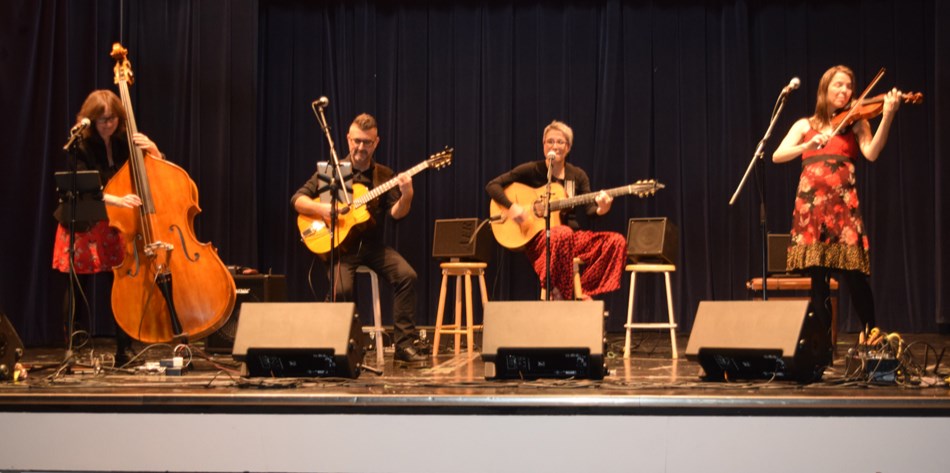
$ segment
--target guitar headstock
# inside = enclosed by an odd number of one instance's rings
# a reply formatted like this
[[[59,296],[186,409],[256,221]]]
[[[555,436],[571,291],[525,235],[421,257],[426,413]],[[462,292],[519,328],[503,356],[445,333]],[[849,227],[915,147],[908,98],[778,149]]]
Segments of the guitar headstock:
[[[634,185],[634,193],[640,198],[654,195],[656,191],[665,187],[665,185],[653,179],[647,180],[638,180]]]
[[[446,166],[450,165],[453,157],[454,148],[449,148],[447,145],[444,150],[430,156],[426,161],[428,166],[429,167],[437,169],[440,169]]]

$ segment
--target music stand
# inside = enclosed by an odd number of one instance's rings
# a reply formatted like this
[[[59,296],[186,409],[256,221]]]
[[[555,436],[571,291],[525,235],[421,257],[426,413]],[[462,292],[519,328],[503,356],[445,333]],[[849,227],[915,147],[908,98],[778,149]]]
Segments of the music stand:
[[[57,221],[67,227],[70,223],[77,224],[91,224],[108,219],[105,206],[102,199],[103,195],[99,172],[94,170],[76,171],[57,172],[53,175],[57,190],[60,197],[59,205],[53,215]]]
[[[332,185],[334,181],[335,171],[332,165],[326,161],[318,161],[317,166],[318,179],[324,184],[318,190],[319,199],[323,203],[332,203],[336,198],[336,202],[352,202],[352,162],[340,162],[339,165],[343,178],[345,181],[343,185]],[[338,193],[334,196],[331,190],[335,186]]]
[[[54,176],[60,203],[53,215],[69,231],[69,244],[68,248],[69,258],[68,313],[67,327],[68,333],[68,345],[64,363],[72,359],[75,315],[75,285],[79,283],[75,270],[75,235],[78,228],[85,230],[92,227],[96,222],[108,220],[103,197],[103,188],[100,181],[99,171],[76,171],[56,172]]]

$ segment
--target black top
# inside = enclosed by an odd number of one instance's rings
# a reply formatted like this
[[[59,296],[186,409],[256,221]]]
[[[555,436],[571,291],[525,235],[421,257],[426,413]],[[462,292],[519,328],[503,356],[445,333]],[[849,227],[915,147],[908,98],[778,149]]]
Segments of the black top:
[[[89,139],[83,140],[77,148],[77,152],[70,154],[68,163],[72,165],[73,155],[77,160],[77,170],[95,170],[99,172],[102,185],[106,184],[129,158],[129,146],[123,135],[115,134],[111,137],[113,156],[113,162],[109,164],[105,143],[97,133],[93,133]]]
[[[363,225],[360,234],[362,240],[366,242],[383,243],[383,226],[375,224],[382,221],[401,196],[400,187],[395,186],[384,194],[366,204],[367,208],[371,215],[371,219]],[[352,183],[362,185],[368,191],[390,180],[395,176],[392,169],[372,160],[368,169],[362,172],[352,167],[353,176]],[[325,184],[319,178],[319,173],[315,172],[312,176],[291,198],[291,206],[301,196],[306,196],[312,199],[318,199],[318,190]],[[348,155],[345,160],[350,160]],[[354,185],[354,194],[356,190]]]
[[[506,208],[510,207],[512,203],[504,193],[504,189],[511,184],[517,182],[535,188],[543,188],[547,183],[547,166],[543,159],[522,164],[490,181],[486,186],[486,190],[491,198]],[[565,162],[565,179],[555,178],[551,181],[562,185],[567,193],[567,198],[591,192],[589,178],[583,169]],[[559,211],[562,223],[576,230],[580,227],[574,208],[570,208]],[[596,216],[597,205],[594,203],[583,206],[588,217]]]

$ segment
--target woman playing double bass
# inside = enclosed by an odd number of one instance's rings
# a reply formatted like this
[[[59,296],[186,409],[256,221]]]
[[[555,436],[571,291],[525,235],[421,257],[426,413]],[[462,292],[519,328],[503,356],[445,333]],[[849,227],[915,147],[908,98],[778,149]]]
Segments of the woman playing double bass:
[[[76,117],[77,123],[86,117],[94,126],[85,128],[75,152],[68,155],[68,169],[98,171],[103,184],[108,182],[128,159],[129,151],[126,135],[126,114],[119,97],[109,90],[97,90],[89,93]],[[112,284],[112,268],[122,263],[123,257],[122,236],[106,221],[100,221],[91,225],[87,231],[76,232],[74,243],[74,269],[77,274],[107,273],[108,285]],[[52,263],[53,268],[64,273],[69,273],[69,235],[65,226],[61,223],[57,228]],[[126,208],[134,208],[141,205],[141,199],[135,194],[116,195],[105,193],[102,199],[107,205]],[[116,366],[122,366],[128,359],[127,352],[130,348],[130,338],[117,325],[116,330],[117,343]],[[156,144],[142,133],[133,134],[134,144],[146,154],[159,159],[164,158]]]

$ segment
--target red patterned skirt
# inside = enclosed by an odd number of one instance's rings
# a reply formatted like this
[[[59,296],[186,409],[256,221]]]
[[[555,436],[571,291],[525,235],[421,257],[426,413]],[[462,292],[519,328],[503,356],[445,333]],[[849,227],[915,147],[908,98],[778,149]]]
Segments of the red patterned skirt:
[[[105,221],[101,221],[86,232],[76,232],[75,239],[74,269],[77,274],[88,274],[108,271],[122,263],[124,256],[124,247],[122,237],[118,230],[112,227]],[[65,273],[69,273],[69,231],[62,225],[58,225],[53,252],[52,268]]]
[[[860,210],[857,190],[855,186],[854,164],[846,157],[828,156],[817,159],[810,158],[803,168],[796,197],[791,230],[792,243],[787,256],[787,266],[789,270],[800,270],[812,267],[823,267],[846,270],[856,270],[870,275],[869,244]]]
[[[566,225],[551,227],[551,246],[552,250],[551,267],[552,285],[566,298],[573,298],[573,258],[578,257],[585,263],[581,273],[581,285],[585,296],[593,296],[619,289],[626,256],[626,242],[623,236],[615,232],[594,232],[582,230],[574,231]],[[545,238],[542,230],[526,247],[526,253],[540,279],[542,287],[545,287]]]

